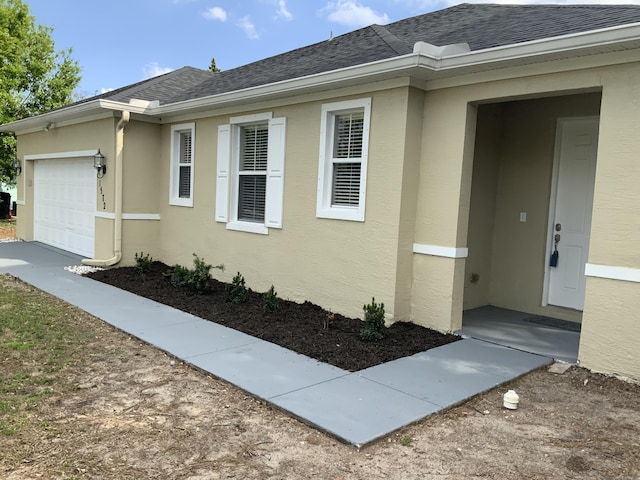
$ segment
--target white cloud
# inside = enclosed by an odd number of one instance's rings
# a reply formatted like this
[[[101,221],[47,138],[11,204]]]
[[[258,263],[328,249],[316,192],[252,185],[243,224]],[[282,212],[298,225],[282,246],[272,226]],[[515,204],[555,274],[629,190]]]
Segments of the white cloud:
[[[163,67],[158,64],[158,62],[151,62],[147,64],[143,67],[144,80],[173,71],[173,69],[169,67]]]
[[[278,18],[282,18],[286,20],[292,20],[293,16],[289,10],[287,9],[286,0],[278,0],[278,7],[277,16]]]
[[[224,22],[227,20],[228,16],[227,12],[222,8],[217,6],[208,9],[201,14],[206,19],[212,20],[216,20]]]
[[[256,30],[255,26],[248,15],[239,19],[236,23],[236,25],[243,29],[245,33],[249,39],[258,39],[259,35]]]
[[[107,88],[103,87],[102,89],[101,87],[100,93],[102,94],[113,91],[115,89],[111,88]]]
[[[362,5],[355,0],[338,0],[329,2],[323,10],[328,11],[328,20],[351,27],[361,27],[373,24],[387,24],[390,20],[387,14],[381,14],[371,9],[370,7]]]

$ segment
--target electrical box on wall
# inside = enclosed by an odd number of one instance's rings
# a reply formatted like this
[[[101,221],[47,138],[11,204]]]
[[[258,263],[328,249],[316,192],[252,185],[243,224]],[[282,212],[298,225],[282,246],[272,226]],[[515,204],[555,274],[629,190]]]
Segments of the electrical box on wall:
[[[520,222],[525,223],[527,219],[527,212],[520,212]]]

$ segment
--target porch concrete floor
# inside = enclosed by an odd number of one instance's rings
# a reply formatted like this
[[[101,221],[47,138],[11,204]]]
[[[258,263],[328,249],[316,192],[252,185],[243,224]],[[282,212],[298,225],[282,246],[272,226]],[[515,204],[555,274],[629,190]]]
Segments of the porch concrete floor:
[[[467,338],[451,344],[353,373],[317,361],[272,344],[65,270],[64,266],[79,265],[82,257],[34,242],[0,243],[0,273],[9,273],[84,310],[108,323],[256,396],[267,401],[309,424],[355,446],[362,446],[407,425],[552,362],[552,351],[545,354],[531,353],[500,345],[496,341]],[[516,332],[507,328],[507,338],[516,339]],[[466,321],[464,334],[472,330],[471,321]],[[506,325],[497,318],[493,321],[504,330]]]
[[[554,358],[556,360],[573,364],[577,363],[580,334],[581,333],[529,321],[537,315],[490,306],[484,306],[463,312],[462,329],[456,332],[464,337],[472,338],[524,351]]]

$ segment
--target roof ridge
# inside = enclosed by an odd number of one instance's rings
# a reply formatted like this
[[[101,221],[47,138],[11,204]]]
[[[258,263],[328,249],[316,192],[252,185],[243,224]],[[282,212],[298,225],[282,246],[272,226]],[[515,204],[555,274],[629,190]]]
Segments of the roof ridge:
[[[381,39],[387,45],[394,51],[399,55],[403,55],[412,52],[412,47],[401,41],[397,36],[392,33],[385,27],[377,24],[373,24],[369,26]]]

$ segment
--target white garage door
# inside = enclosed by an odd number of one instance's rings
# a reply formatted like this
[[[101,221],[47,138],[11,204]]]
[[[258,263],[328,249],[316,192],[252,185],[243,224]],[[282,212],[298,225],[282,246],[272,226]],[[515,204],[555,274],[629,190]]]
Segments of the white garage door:
[[[34,240],[87,257],[94,257],[95,216],[96,206],[96,174],[91,158],[80,159],[56,159],[35,161],[34,170]]]

